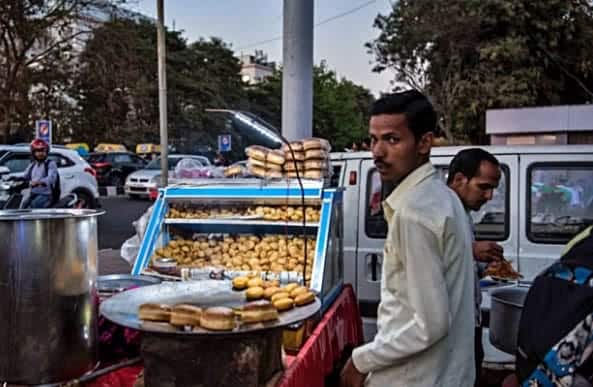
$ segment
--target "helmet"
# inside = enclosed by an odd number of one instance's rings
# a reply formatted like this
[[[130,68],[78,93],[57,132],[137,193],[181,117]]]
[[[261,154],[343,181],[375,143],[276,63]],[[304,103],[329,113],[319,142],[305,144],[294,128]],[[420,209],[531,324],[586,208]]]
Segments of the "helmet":
[[[31,142],[30,146],[31,152],[33,152],[37,150],[45,150],[46,152],[49,151],[49,146],[44,140],[40,139],[35,139]]]

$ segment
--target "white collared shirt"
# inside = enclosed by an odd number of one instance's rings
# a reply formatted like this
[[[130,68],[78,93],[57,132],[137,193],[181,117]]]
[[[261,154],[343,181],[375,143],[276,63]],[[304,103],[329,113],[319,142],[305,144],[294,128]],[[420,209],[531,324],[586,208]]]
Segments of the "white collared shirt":
[[[352,357],[355,366],[361,373],[369,373],[366,386],[423,386],[456,387],[473,386],[475,377],[474,362],[474,270],[472,252],[472,236],[463,206],[457,195],[442,182],[431,163],[426,163],[407,176],[384,202],[385,214],[389,229],[385,244],[381,288],[381,300],[378,311],[378,331],[373,341],[354,350]]]

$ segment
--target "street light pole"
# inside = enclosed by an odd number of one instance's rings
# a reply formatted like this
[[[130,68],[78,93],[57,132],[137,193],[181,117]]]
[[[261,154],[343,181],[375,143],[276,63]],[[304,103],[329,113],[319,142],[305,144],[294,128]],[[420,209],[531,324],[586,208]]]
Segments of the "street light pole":
[[[159,100],[159,120],[160,134],[161,156],[161,177],[162,187],[168,186],[168,142],[167,119],[167,96],[166,73],[166,45],[164,19],[164,0],[157,0],[157,48],[158,66]]]

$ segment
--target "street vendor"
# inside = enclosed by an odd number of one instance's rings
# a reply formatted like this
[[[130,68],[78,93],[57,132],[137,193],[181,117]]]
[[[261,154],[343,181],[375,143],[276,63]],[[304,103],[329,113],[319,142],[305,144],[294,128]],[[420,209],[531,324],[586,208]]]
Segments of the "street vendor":
[[[442,182],[437,171],[429,161],[430,152],[437,119],[434,109],[426,97],[417,91],[413,90],[385,96],[374,103],[371,109],[370,129],[371,151],[383,184],[398,183],[383,203],[388,229],[384,250],[380,306],[378,310],[378,331],[373,341],[354,350],[341,375],[341,382],[343,387],[376,386],[422,386],[457,387],[472,386],[474,382],[474,276],[471,232],[462,203],[453,191]]]
[[[470,211],[479,211],[482,206],[492,199],[494,190],[498,187],[501,176],[499,162],[491,153],[479,148],[463,149],[454,157],[449,166],[447,184],[460,198],[468,214],[468,221],[473,231],[473,221],[470,215]],[[480,377],[481,365],[484,358],[484,352],[482,344],[481,311],[481,303],[482,299],[479,281],[481,264],[485,264],[494,261],[499,261],[503,259],[503,247],[492,241],[473,241],[473,256],[476,261],[475,270],[475,352],[476,386]]]

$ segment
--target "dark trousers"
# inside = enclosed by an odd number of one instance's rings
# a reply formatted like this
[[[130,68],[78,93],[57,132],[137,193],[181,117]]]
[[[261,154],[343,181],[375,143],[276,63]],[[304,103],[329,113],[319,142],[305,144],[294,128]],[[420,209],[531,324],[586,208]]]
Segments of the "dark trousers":
[[[476,379],[474,385],[476,387],[478,387],[481,373],[482,363],[484,359],[484,352],[482,342],[482,327],[475,327],[475,361]]]

